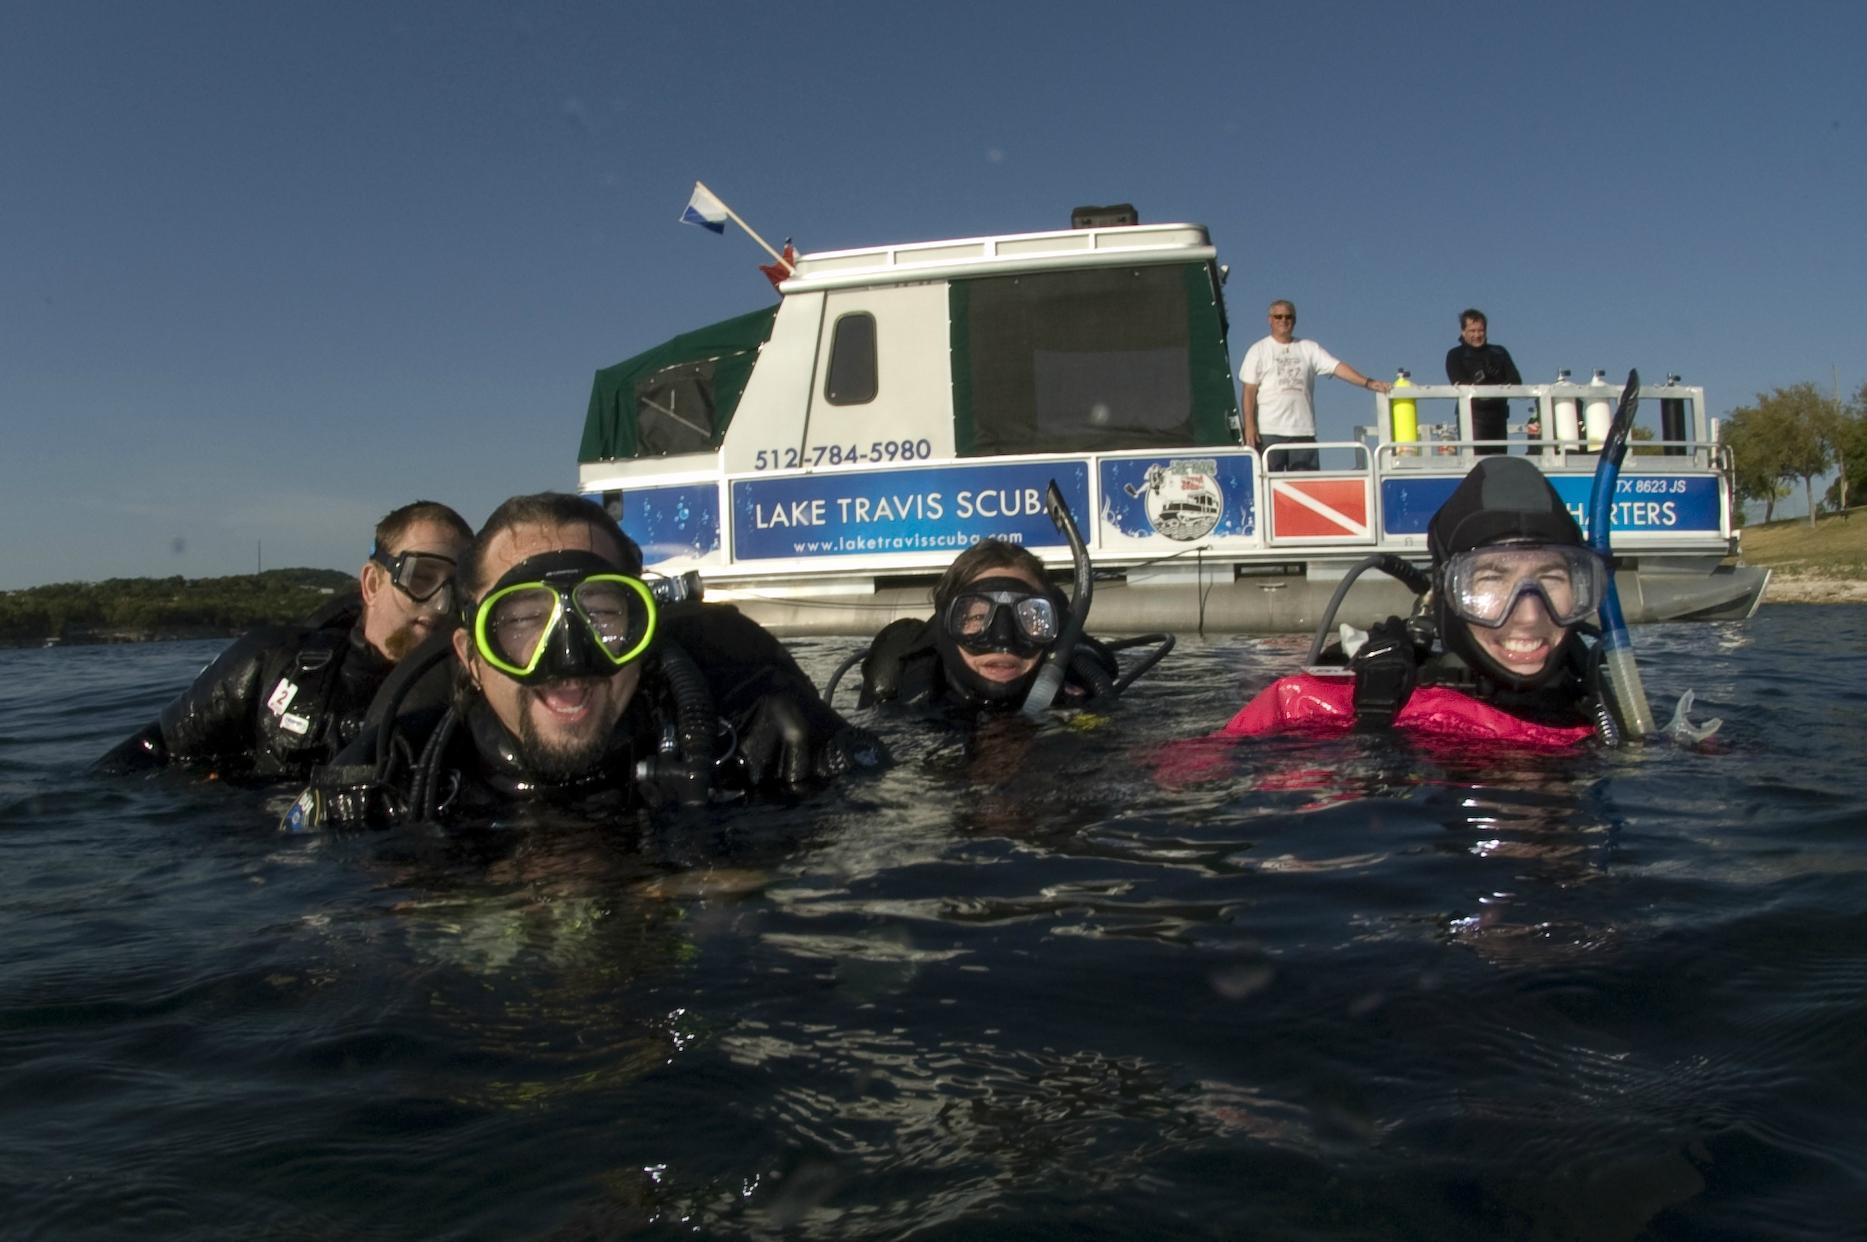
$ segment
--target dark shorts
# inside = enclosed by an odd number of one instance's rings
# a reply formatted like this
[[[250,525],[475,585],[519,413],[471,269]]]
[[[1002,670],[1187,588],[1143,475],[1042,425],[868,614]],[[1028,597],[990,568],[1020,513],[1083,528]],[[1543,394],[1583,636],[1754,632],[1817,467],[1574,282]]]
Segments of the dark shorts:
[[[1318,449],[1304,450],[1290,450],[1267,458],[1267,469],[1274,471],[1316,471],[1320,469],[1320,453]],[[1295,436],[1281,436],[1261,433],[1259,437],[1262,452],[1276,445],[1313,444],[1317,441],[1315,435]]]

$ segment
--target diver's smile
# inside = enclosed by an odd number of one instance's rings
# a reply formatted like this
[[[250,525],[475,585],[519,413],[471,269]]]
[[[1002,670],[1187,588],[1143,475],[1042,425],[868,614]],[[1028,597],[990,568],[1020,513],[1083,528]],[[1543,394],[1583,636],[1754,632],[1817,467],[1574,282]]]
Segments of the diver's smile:
[[[1513,636],[1499,638],[1496,643],[1495,656],[1508,667],[1529,671],[1540,669],[1547,659],[1552,648],[1548,640],[1540,636]]]
[[[1567,631],[1556,624],[1537,595],[1525,595],[1518,600],[1505,624],[1494,630],[1472,625],[1470,632],[1482,650],[1504,670],[1520,677],[1534,676],[1544,670]]]
[[[594,702],[595,679],[581,678],[549,682],[527,690],[527,694],[552,719],[565,723],[574,723],[582,720],[591,713]]]

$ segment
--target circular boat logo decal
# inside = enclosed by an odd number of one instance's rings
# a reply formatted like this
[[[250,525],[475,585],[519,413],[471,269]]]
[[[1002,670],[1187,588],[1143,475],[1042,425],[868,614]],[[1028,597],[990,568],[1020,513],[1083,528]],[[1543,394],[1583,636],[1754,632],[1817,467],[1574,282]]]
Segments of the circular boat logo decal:
[[[1151,465],[1140,488],[1128,488],[1130,496],[1145,489],[1145,509],[1149,520],[1157,532],[1173,540],[1185,542],[1203,538],[1216,527],[1224,512],[1224,494],[1216,478],[1216,460],[1173,460],[1165,466]]]

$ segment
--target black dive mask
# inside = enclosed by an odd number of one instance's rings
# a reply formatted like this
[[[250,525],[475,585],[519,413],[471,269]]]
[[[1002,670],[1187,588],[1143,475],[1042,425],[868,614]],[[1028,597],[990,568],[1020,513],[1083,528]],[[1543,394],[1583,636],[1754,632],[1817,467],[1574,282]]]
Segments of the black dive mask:
[[[1062,627],[1062,611],[1053,595],[1018,577],[1002,576],[977,579],[961,588],[933,621],[934,638],[948,682],[972,702],[1011,706],[1023,701],[1040,663],[1014,682],[1002,682],[981,676],[966,664],[964,654],[1006,653],[1026,659],[1040,656],[1054,642]]]
[[[639,578],[619,572],[613,564],[596,554],[581,550],[559,550],[528,558],[504,574],[477,604],[467,621],[478,653],[491,667],[528,685],[563,678],[612,676],[647,652],[655,635],[658,613],[651,591]]]
[[[963,586],[950,601],[939,620],[955,645],[975,653],[1008,652],[1025,658],[1039,654],[1055,641],[1061,630],[1058,608],[1050,595],[1015,577],[995,577],[976,580]]]

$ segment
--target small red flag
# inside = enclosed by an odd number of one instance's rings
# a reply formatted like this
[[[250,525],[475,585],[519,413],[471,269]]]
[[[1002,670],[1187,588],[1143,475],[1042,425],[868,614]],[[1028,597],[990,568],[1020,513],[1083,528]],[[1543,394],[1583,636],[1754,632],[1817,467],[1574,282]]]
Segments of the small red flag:
[[[775,289],[781,282],[794,274],[797,255],[790,239],[787,239],[782,249],[782,262],[766,265],[759,265],[759,269],[771,282]]]

